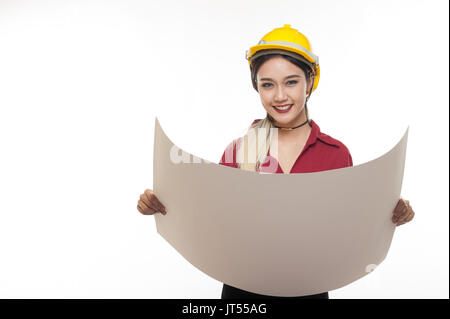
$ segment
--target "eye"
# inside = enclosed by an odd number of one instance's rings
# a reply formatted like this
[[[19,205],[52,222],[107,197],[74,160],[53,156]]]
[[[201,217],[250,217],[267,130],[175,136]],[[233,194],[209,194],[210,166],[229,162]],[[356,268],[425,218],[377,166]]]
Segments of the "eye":
[[[292,81],[288,81],[288,83],[293,82],[292,84],[295,84],[299,82],[295,80],[290,80]]]
[[[263,82],[262,87],[269,87],[266,85],[273,85],[270,83],[264,83]]]

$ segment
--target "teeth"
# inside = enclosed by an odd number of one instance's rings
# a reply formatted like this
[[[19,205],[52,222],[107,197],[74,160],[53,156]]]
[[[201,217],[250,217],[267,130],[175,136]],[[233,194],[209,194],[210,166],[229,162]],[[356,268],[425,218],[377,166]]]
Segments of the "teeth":
[[[285,110],[291,107],[293,105],[289,105],[281,107],[274,106],[275,108],[281,110]]]

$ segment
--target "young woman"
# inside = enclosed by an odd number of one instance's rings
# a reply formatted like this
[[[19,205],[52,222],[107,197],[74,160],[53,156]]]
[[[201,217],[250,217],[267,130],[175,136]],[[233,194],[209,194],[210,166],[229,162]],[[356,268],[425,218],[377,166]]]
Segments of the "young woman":
[[[308,39],[303,34],[287,25],[266,34],[259,43],[248,50],[246,56],[250,66],[252,85],[259,94],[263,106],[267,113],[265,118],[254,120],[246,134],[229,144],[223,154],[219,164],[251,171],[271,173],[305,173],[336,169],[353,165],[351,155],[348,149],[343,143],[320,131],[319,126],[308,117],[307,102],[311,94],[317,87],[320,75],[320,69],[317,56],[312,53]],[[328,292],[314,295],[297,297],[279,297],[256,294],[224,284],[222,291],[222,299],[237,298],[289,299],[302,298],[315,298],[328,299]],[[160,212],[165,215],[166,210],[149,188],[140,197],[137,208],[140,213],[148,215]],[[399,226],[412,220],[414,213],[408,201],[400,198],[393,212],[392,222]],[[277,131],[277,152],[270,149],[273,129]],[[266,143],[260,144],[258,134],[265,134]],[[257,152],[248,152],[252,149],[257,149]],[[255,131],[264,133],[248,134]]]

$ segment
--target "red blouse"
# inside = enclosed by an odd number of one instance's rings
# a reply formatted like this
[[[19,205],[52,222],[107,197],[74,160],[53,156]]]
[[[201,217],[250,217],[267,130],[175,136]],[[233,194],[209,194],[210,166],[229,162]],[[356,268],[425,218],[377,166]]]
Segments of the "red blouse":
[[[308,139],[303,149],[297,158],[289,173],[305,173],[336,169],[344,167],[353,166],[352,157],[347,147],[341,142],[321,132],[319,126],[312,120],[310,120],[312,128]],[[219,163],[221,165],[238,168],[236,160],[236,151],[242,140],[242,136],[229,144],[225,150]],[[281,168],[278,162],[274,157],[270,156],[268,151],[266,161],[262,164],[260,170],[264,173],[264,168],[269,166],[271,163],[277,165],[276,173],[284,173]],[[262,120],[257,118],[252,124]]]

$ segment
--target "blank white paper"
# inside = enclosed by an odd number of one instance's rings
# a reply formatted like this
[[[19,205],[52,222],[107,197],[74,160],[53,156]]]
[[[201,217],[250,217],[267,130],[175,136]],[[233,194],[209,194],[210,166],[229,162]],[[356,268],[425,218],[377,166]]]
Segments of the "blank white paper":
[[[368,274],[386,258],[396,226],[391,220],[392,213],[400,197],[404,168],[408,131],[392,149],[377,159],[351,167],[312,173],[278,174],[262,174],[246,171],[209,162],[184,151],[187,162],[174,162],[170,154],[179,148],[170,141],[155,118],[153,191],[166,208],[168,215],[154,214],[158,233],[188,261],[202,272],[223,283],[255,293],[276,296],[300,296],[321,293],[342,287]]]

